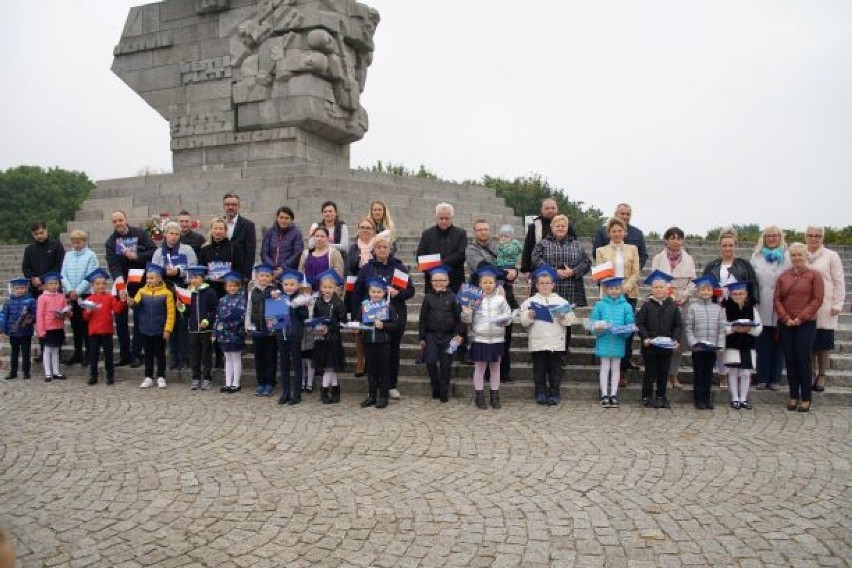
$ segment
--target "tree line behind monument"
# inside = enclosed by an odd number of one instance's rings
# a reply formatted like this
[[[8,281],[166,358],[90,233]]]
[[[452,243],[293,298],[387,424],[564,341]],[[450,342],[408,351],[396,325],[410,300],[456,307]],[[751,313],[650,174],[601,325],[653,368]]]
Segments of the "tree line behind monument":
[[[34,217],[43,220],[51,227],[64,227],[74,216],[95,185],[85,173],[56,167],[45,169],[39,166],[20,165],[0,172],[0,197],[5,206],[0,212],[0,244],[22,244],[30,242],[30,225]],[[485,175],[479,180],[467,180],[461,183],[480,185],[493,189],[519,216],[537,213],[542,201],[548,197],[557,201],[558,210],[572,218],[572,225],[579,235],[592,235],[607,217],[602,210],[581,201],[571,201],[566,190],[555,186],[536,173],[529,176],[516,177],[512,180]],[[423,165],[415,169],[390,162],[377,161],[374,165],[358,169],[371,172],[444,181],[448,181]],[[824,244],[852,245],[852,225],[841,228],[826,227]],[[758,238],[762,228],[756,223],[734,225],[742,242],[755,242]],[[687,239],[716,242],[722,227],[716,227],[703,234],[687,234]],[[784,229],[789,242],[805,241],[804,233],[795,229]],[[646,233],[647,240],[660,240],[661,236],[653,230]]]

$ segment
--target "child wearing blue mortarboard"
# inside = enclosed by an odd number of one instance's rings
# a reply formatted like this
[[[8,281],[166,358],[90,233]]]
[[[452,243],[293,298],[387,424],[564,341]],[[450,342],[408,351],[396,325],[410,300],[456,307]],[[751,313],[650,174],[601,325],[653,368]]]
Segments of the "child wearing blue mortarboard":
[[[469,306],[462,308],[461,317],[463,323],[469,324],[473,340],[470,357],[474,364],[473,378],[475,394],[474,404],[480,409],[486,409],[484,394],[484,377],[487,368],[490,375],[489,396],[492,408],[499,409],[501,405],[499,392],[501,367],[500,362],[504,353],[505,327],[510,324],[512,311],[507,301],[498,289],[497,284],[504,276],[503,270],[495,266],[484,265],[474,273],[474,281],[482,292],[482,297],[479,305],[475,311]]]
[[[30,295],[28,290],[29,282],[28,278],[15,278],[10,281],[11,294],[0,312],[0,335],[5,335],[9,337],[11,349],[10,366],[9,374],[4,378],[8,380],[17,379],[18,359],[21,356],[21,366],[24,379],[30,379],[31,351],[31,343],[35,328],[36,312],[36,300]]]
[[[419,343],[430,379],[432,399],[439,399],[443,402],[448,402],[449,396],[451,368],[453,356],[450,342],[455,341],[456,346],[461,344],[464,329],[461,320],[461,309],[455,299],[455,294],[448,289],[450,267],[442,265],[429,270],[428,275],[433,289],[423,297],[419,320]]]
[[[725,313],[727,335],[725,340],[724,363],[728,371],[728,384],[731,395],[731,408],[736,409],[752,409],[748,396],[752,374],[755,370],[756,358],[756,339],[762,331],[762,325],[756,305],[749,292],[749,282],[733,282],[726,285],[730,295],[721,303]]]
[[[280,289],[274,278],[274,267],[266,262],[254,266],[254,285],[250,290],[248,294],[245,321],[245,326],[252,338],[252,346],[255,362],[257,383],[255,392],[255,396],[271,396],[274,389],[276,373],[278,362],[278,349],[275,328],[268,326],[265,310],[265,300],[277,298],[280,293]]]
[[[686,313],[685,330],[686,339],[691,351],[693,371],[693,387],[695,407],[700,410],[709,410],[714,408],[711,391],[713,370],[716,364],[717,354],[724,346],[726,332],[724,308],[713,301],[714,292],[720,285],[713,275],[705,275],[693,280],[697,291],[695,300],[690,302]]]
[[[543,405],[557,405],[560,401],[560,394],[562,374],[562,357],[565,351],[566,328],[576,320],[572,311],[555,316],[549,315],[550,308],[562,306],[570,303],[553,291],[558,274],[554,268],[546,264],[539,267],[533,274],[533,279],[537,292],[520,306],[520,322],[528,331],[529,349],[532,353],[536,403]]]
[[[313,304],[313,319],[321,318],[323,323],[314,327],[313,363],[317,374],[322,375],[322,400],[323,404],[340,403],[340,388],[337,373],[344,369],[345,360],[341,334],[341,325],[347,321],[345,305],[338,292],[339,287],[343,286],[344,280],[335,269],[329,269],[316,276],[319,289],[319,295]]]
[[[600,283],[605,292],[605,296],[596,302],[589,319],[591,330],[596,335],[595,353],[600,359],[600,371],[599,376],[601,397],[600,401],[601,407],[619,407],[617,395],[620,380],[621,360],[624,355],[627,341],[632,335],[632,331],[615,331],[612,326],[631,326],[634,322],[634,314],[632,306],[626,300],[622,289],[623,277],[604,278]]]
[[[368,396],[361,404],[362,408],[373,406],[382,409],[388,407],[390,372],[392,363],[390,345],[393,334],[397,332],[399,325],[399,316],[389,301],[385,303],[386,312],[383,318],[364,324],[368,329],[363,331],[365,346],[366,369],[368,377]],[[375,306],[386,301],[386,296],[388,285],[386,281],[380,277],[373,277],[366,280],[367,292],[367,299],[362,302],[361,313],[363,323],[364,315],[371,305]]]
[[[187,309],[188,313],[186,317],[189,343],[191,378],[190,390],[209,390],[212,385],[212,363],[213,365],[211,335],[218,305],[218,297],[216,292],[205,280],[208,270],[206,266],[188,266],[186,270],[190,300]]]
[[[165,285],[163,279],[165,269],[159,265],[147,263],[145,275],[145,284],[132,299],[128,297],[129,307],[137,306],[137,324],[144,343],[144,355],[145,377],[139,388],[147,389],[153,386],[153,377],[157,376],[157,386],[162,389],[166,388],[165,370],[166,364],[165,347],[173,329],[176,311],[173,294]],[[156,361],[156,376],[154,374]]]
[[[126,292],[121,292],[119,297],[113,295],[111,291],[107,289],[107,283],[110,278],[109,273],[102,269],[97,268],[85,277],[90,282],[92,294],[82,303],[85,309],[83,317],[87,325],[88,338],[89,372],[88,385],[95,385],[98,381],[98,365],[101,350],[104,354],[104,367],[107,385],[114,385],[114,363],[113,358],[114,338],[114,316],[123,313],[126,308]]]
[[[242,361],[241,357],[246,338],[244,321],[246,310],[246,299],[241,290],[243,280],[243,276],[237,272],[231,271],[223,276],[226,295],[219,299],[213,329],[213,340],[218,344],[224,356],[225,384],[219,392],[232,394],[241,390]]]
[[[659,270],[654,270],[643,282],[651,286],[651,295],[643,304],[636,317],[636,323],[642,343],[642,351],[645,367],[642,390],[642,405],[668,409],[669,405],[666,391],[669,369],[673,352],[679,345],[679,339],[682,335],[683,327],[681,312],[670,296],[669,284],[673,277]],[[656,382],[656,400],[652,401]]]
[[[305,321],[308,317],[308,306],[311,300],[311,296],[300,292],[301,285],[305,277],[300,271],[289,269],[281,273],[278,278],[281,284],[282,296],[289,305],[289,314],[281,328],[277,332],[280,367],[280,376],[283,390],[278,400],[278,404],[286,404],[295,405],[301,402],[302,375],[303,369],[301,354],[301,350]],[[293,372],[293,378],[291,379],[291,368]]]

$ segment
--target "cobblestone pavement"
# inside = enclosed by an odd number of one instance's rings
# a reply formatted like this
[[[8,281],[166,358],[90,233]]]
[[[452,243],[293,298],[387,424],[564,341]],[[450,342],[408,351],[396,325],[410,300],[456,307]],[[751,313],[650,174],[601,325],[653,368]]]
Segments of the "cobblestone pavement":
[[[295,408],[246,393],[192,392],[175,383],[165,390],[140,391],[135,384],[87,387],[78,379],[61,383],[0,381],[0,523],[15,539],[21,566],[123,567],[422,566],[840,566],[852,559],[852,477],[850,473],[850,407],[823,407],[804,415],[777,408],[701,413],[685,407],[657,411],[629,406],[605,411],[590,403],[567,402],[554,409],[513,401],[500,410],[477,411],[465,400],[444,404],[410,396],[384,410],[358,408],[360,396],[344,393],[342,405],[322,406],[314,396]]]

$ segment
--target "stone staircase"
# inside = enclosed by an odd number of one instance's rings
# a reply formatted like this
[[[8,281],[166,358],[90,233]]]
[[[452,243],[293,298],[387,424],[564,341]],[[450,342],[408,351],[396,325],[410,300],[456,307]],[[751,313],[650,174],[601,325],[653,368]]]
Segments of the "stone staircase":
[[[329,198],[337,202],[341,217],[352,226],[366,212],[373,198],[387,202],[398,228],[398,257],[411,267],[415,265],[415,251],[420,232],[434,223],[434,205],[447,200],[456,206],[456,224],[472,232],[473,220],[483,218],[495,225],[512,223],[521,235],[521,221],[492,190],[481,187],[329,168],[315,165],[291,164],[274,167],[119,179],[100,182],[67,229],[85,229],[103,265],[105,261],[103,243],[111,231],[109,216],[114,209],[124,209],[133,225],[164,210],[174,214],[184,208],[204,221],[221,211],[222,194],[233,190],[241,196],[243,214],[257,223],[259,240],[264,226],[271,224],[276,208],[285,203],[295,210],[297,223],[304,228],[319,218],[320,203]],[[847,279],[847,300],[836,337],[838,345],[832,356],[826,391],[816,402],[852,406],[852,313],[848,312],[852,298],[852,247],[833,247],[843,258]],[[598,384],[593,338],[578,324],[574,329],[572,348],[564,375],[565,395],[568,399],[597,400]],[[402,347],[400,389],[404,395],[426,395],[429,390],[425,367],[415,365],[418,320],[423,291],[423,275],[413,268],[412,273],[417,292],[409,305],[409,321]],[[516,324],[512,353],[512,382],[503,384],[504,399],[529,398],[532,394],[532,369],[525,330]],[[20,272],[22,246],[0,246],[0,277],[7,280]],[[365,391],[365,380],[353,378],[354,342],[348,334],[343,341],[350,362],[343,376],[343,393]],[[472,366],[455,364],[453,370],[453,389],[456,397],[472,396]],[[683,357],[680,378],[686,389],[670,393],[673,403],[690,403],[692,377],[691,360],[688,355]],[[699,267],[717,256],[716,243],[688,242],[686,246]],[[787,395],[783,391],[753,391],[754,403],[780,405]],[[640,371],[630,374],[631,387],[619,392],[624,401],[639,400]],[[244,357],[244,385],[254,385],[254,360],[250,353]],[[141,371],[119,367],[116,379],[137,381]],[[586,290],[591,305],[597,296],[597,285],[587,277]],[[746,243],[738,251],[738,256],[749,258],[754,245]],[[84,378],[87,371],[80,366],[68,370],[74,378]],[[526,284],[523,280],[515,288],[519,298],[525,297]],[[657,254],[663,245],[649,242],[649,254]],[[586,318],[592,307],[578,309],[578,317]],[[587,252],[591,249],[590,237],[580,239]],[[3,350],[0,362],[8,360],[8,349]],[[634,346],[634,359],[639,361],[638,346]],[[35,377],[40,376],[40,365],[33,368]],[[172,372],[170,384],[177,385],[176,376]],[[189,380],[184,370],[180,381]],[[67,245],[67,232],[62,238]]]

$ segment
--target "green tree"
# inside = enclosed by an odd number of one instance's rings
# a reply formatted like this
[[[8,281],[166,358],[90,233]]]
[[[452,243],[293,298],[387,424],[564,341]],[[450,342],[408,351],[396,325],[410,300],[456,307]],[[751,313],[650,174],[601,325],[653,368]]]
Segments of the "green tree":
[[[84,173],[56,168],[46,170],[37,166],[19,166],[0,172],[0,199],[5,205],[0,211],[0,243],[7,244],[28,242],[30,235],[29,226],[34,221],[43,219],[54,232],[61,232],[73,217],[95,184]]]

